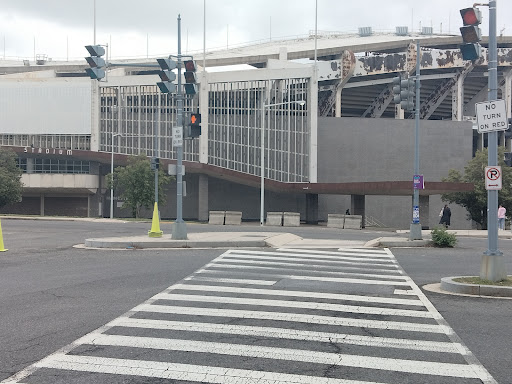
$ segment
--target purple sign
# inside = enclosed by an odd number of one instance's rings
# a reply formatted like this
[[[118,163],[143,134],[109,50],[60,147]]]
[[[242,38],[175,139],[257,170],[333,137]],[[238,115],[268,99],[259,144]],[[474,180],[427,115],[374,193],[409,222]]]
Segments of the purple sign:
[[[424,182],[423,175],[414,175],[413,178],[413,188],[416,189],[424,189]]]

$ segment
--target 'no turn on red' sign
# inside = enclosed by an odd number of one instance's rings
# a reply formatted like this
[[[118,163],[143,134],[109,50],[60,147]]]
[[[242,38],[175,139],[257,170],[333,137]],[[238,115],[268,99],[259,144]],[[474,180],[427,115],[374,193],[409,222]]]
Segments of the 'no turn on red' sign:
[[[485,180],[486,190],[501,190],[502,188],[502,176],[501,167],[499,166],[487,166],[489,167],[485,167]]]
[[[494,101],[483,102],[475,104],[475,108],[478,132],[481,133],[485,133],[494,131],[507,130],[508,128],[508,122],[506,110],[506,104],[505,100],[492,100]]]

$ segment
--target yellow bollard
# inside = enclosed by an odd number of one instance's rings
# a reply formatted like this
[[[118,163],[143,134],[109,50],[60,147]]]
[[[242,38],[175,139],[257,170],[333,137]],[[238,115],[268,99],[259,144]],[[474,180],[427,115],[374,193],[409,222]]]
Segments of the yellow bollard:
[[[159,219],[158,208],[157,204],[155,201],[154,208],[154,209],[152,221],[152,225],[151,229],[148,233],[149,237],[162,237],[163,232],[160,229]]]
[[[3,236],[2,231],[1,224],[1,220],[0,223],[0,252],[4,252],[8,250],[4,248]]]

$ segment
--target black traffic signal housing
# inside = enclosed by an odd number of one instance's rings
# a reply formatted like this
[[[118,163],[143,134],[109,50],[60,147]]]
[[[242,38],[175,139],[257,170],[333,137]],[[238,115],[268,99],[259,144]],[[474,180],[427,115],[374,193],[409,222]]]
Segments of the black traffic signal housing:
[[[90,67],[85,70],[91,79],[95,79],[99,81],[105,77],[106,62],[101,56],[105,55],[105,50],[103,46],[97,45],[87,45],[85,47],[91,56],[85,58]]]
[[[400,75],[393,78],[393,88],[394,100],[393,98],[395,104],[400,104],[402,109],[409,111],[414,110],[414,99],[415,91],[414,93],[415,81],[413,78]]]
[[[153,170],[158,170],[159,168],[159,158],[155,157],[152,157],[150,160],[150,169]]]
[[[162,81],[157,83],[158,88],[160,89],[162,93],[176,93],[176,86],[173,82],[176,78],[176,74],[172,70],[176,68],[176,62],[170,59],[159,58],[157,61],[161,69],[158,73]]]
[[[481,32],[478,26],[481,22],[481,13],[479,9],[473,7],[471,8],[465,8],[460,10],[460,12],[464,26],[460,28],[461,35],[463,40],[463,44],[459,46],[463,60],[469,60],[474,61],[480,58],[482,49],[479,43],[481,39]]]
[[[197,81],[195,73],[196,73],[196,64],[194,60],[185,60],[184,63],[185,72],[184,73],[185,83],[184,85],[186,95],[195,95],[197,92]]]
[[[185,138],[190,139],[196,138],[200,136],[201,134],[201,114],[197,113],[191,113],[188,122],[186,129],[186,133]]]

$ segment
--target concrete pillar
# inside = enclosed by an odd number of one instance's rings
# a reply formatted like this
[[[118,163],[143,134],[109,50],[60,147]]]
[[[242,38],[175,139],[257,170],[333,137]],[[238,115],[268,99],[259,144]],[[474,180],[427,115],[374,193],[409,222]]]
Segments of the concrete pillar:
[[[208,201],[209,197],[208,184],[208,176],[204,175],[199,175],[198,186],[198,220],[202,222],[207,222],[209,217],[209,205]]]
[[[402,109],[400,104],[396,104],[395,107],[395,119],[404,119],[404,110]]]
[[[465,76],[460,76],[456,83],[452,89],[452,121],[463,121],[464,99],[464,95],[463,88]]]
[[[335,117],[340,117],[342,116],[341,112],[342,100],[342,89],[343,89],[340,85],[336,90],[335,109]]]
[[[362,217],[362,228],[365,228],[365,195],[351,195],[351,211],[350,209],[351,214],[357,215],[361,215]]]
[[[318,194],[306,194],[306,223],[309,224],[318,224]]]
[[[40,198],[40,216],[45,216],[44,211],[45,213],[45,197],[44,193],[41,193]]]
[[[34,173],[34,159],[32,158],[27,158],[27,168],[26,172],[27,174],[31,174]]]
[[[420,195],[419,198],[420,220],[421,225],[423,230],[424,229],[426,230],[430,229],[429,216],[429,199],[430,199],[429,195]]]

